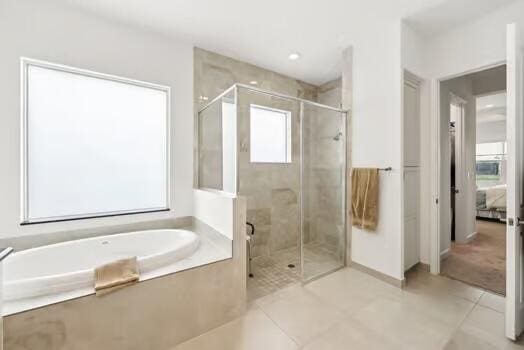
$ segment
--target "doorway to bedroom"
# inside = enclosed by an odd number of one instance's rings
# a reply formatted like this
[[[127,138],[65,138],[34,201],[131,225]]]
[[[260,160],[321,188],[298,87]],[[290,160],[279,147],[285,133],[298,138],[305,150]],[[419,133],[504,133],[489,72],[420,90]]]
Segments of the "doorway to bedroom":
[[[440,108],[446,128],[441,124],[441,152],[443,152],[448,175],[441,179],[441,186],[449,188],[449,198],[443,198],[443,203],[450,203],[446,215],[441,215],[441,264],[440,273],[449,277],[505,296],[506,280],[506,156],[507,152],[506,133],[506,65],[500,66],[442,81],[440,85]]]

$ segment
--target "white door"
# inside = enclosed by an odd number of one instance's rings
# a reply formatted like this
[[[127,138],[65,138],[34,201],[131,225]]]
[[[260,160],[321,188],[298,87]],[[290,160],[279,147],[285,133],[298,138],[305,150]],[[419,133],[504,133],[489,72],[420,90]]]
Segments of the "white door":
[[[404,89],[404,118],[403,122],[404,126],[404,167],[416,167],[420,166],[420,96],[418,83],[405,78]]]
[[[403,209],[404,214],[403,218],[404,236],[404,271],[406,271],[415,265],[420,261],[420,207],[419,203],[420,189],[420,172],[419,170],[420,162],[420,94],[419,81],[406,71],[404,85],[404,116],[403,125],[404,131],[403,138],[403,153],[404,157],[403,178],[404,183],[403,196]]]
[[[420,240],[419,225],[420,207],[419,203],[420,187],[420,172],[418,167],[405,167],[404,170],[404,271],[408,270],[415,265],[420,262]]]
[[[453,188],[449,189],[453,192],[450,196],[454,196],[454,211],[449,219],[454,219],[455,225],[455,241],[460,244],[467,244],[467,236],[472,232],[467,232],[467,223],[470,214],[467,209],[467,189],[465,178],[465,169],[464,165],[465,161],[465,115],[466,101],[452,94],[450,108],[450,121],[454,123],[454,163],[455,169],[454,173],[455,181]],[[449,234],[451,237],[451,230]]]
[[[524,37],[518,26],[510,23],[507,27],[507,132],[508,151],[507,172],[507,220],[506,267],[507,271],[506,286],[506,336],[515,340],[523,330],[524,322],[524,315],[522,291],[523,276],[522,227],[521,218],[523,218],[521,208],[523,203],[522,168],[523,164],[522,159],[524,152],[522,152],[523,104],[524,96],[523,83],[524,79],[523,72]]]

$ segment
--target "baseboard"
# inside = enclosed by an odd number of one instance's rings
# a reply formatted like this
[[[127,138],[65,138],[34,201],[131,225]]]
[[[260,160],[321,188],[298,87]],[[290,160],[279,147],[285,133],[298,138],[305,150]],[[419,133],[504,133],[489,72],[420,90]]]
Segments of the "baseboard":
[[[440,253],[440,259],[441,261],[447,258],[450,254],[450,248],[449,248],[445,250]]]
[[[470,234],[466,237],[466,243],[469,243],[476,238],[477,234],[476,230],[475,232],[474,232]]]
[[[417,270],[419,271],[430,272],[430,266],[431,265],[420,262],[417,263],[405,271],[405,273],[406,273]]]
[[[395,278],[373,269],[360,264],[353,261],[349,261],[349,266],[358,270],[374,277],[382,281],[392,285],[399,288],[403,288],[405,285],[405,279],[401,280]]]

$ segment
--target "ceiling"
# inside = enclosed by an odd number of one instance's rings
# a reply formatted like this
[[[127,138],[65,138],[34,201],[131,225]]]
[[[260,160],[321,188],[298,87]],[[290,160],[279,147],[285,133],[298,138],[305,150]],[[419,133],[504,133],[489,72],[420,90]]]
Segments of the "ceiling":
[[[406,22],[410,24],[415,29],[424,35],[428,36],[439,35],[451,29],[459,26],[465,22],[474,20],[516,0],[450,0],[439,3],[435,6],[427,8],[412,15],[405,18]]]
[[[311,0],[266,0],[262,1],[244,0],[102,0],[53,0],[59,3],[64,3],[104,17],[144,28],[186,41],[196,46],[213,51],[318,85],[340,76],[340,59],[342,50],[351,44],[356,36],[366,34],[361,28],[374,20],[406,18],[421,31],[433,34],[450,28],[511,1],[507,0],[332,0],[325,1]],[[298,51],[302,57],[297,61],[289,61],[288,54]]]
[[[476,100],[477,114],[477,124],[481,124],[499,122],[506,122],[506,92],[496,94],[478,97]]]

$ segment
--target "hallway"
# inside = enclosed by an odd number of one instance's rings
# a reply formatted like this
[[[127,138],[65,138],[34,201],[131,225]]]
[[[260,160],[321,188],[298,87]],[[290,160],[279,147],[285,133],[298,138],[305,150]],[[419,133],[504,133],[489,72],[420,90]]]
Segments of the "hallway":
[[[506,227],[503,223],[480,220],[477,220],[476,224],[477,232],[477,236],[472,242],[463,245],[457,244],[453,244],[449,256],[441,262],[441,274],[480,288],[488,290],[498,294],[505,295],[506,270]]]

